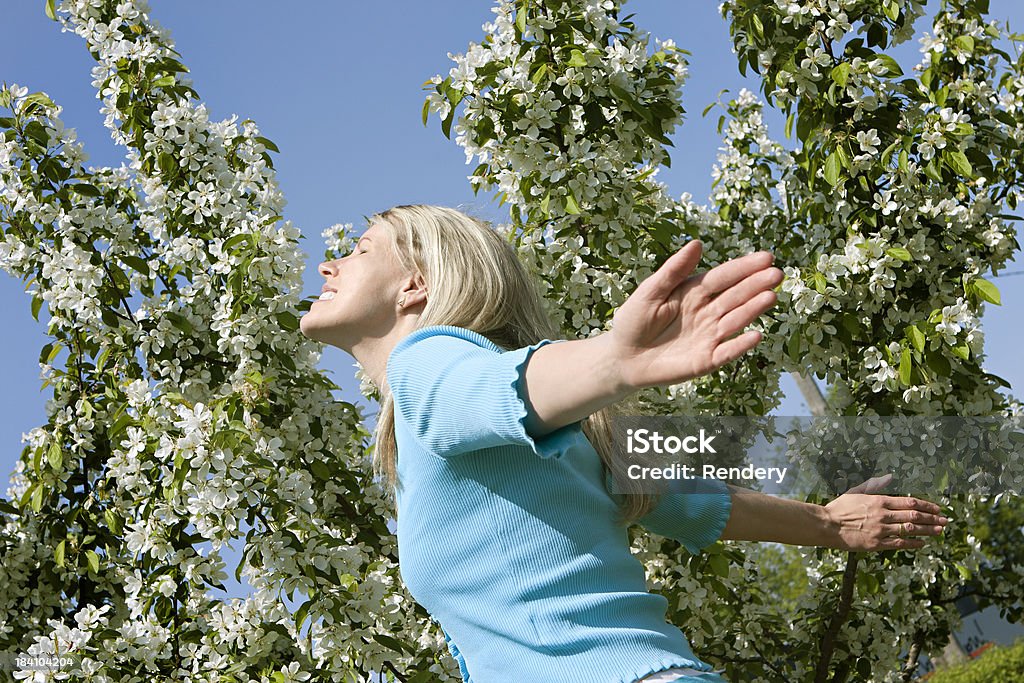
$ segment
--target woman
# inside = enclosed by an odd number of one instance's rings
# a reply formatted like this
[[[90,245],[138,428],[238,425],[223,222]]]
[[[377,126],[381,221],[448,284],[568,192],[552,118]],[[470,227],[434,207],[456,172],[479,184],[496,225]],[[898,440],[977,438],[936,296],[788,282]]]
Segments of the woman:
[[[710,484],[710,493],[650,495],[628,492],[615,501],[607,488],[614,461],[608,433],[609,407],[644,387],[675,384],[710,372],[751,350],[761,338],[756,330],[732,337],[775,303],[774,291],[783,275],[766,252],[751,254],[691,277],[700,256],[700,243],[692,240],[640,285],[614,315],[612,330],[585,340],[561,341],[513,248],[487,224],[448,207],[397,206],[374,216],[351,255],[320,265],[325,293],[300,321],[304,335],[352,354],[381,393],[376,435],[375,467],[395,489],[400,572],[411,594],[438,620],[465,682],[488,683],[725,681],[694,654],[681,631],[665,621],[667,600],[646,590],[644,566],[629,551],[627,525],[633,522],[680,541],[694,554],[719,539],[762,540],[860,550],[921,547],[924,542],[907,536],[938,534],[945,522],[936,505],[915,499],[848,492],[824,507]]]

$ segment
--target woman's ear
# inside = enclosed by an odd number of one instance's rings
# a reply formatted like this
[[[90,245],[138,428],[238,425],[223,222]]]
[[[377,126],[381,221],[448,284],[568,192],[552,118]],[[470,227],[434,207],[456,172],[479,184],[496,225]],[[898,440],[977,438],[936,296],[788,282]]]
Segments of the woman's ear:
[[[413,306],[421,303],[426,304],[428,297],[428,292],[425,280],[419,272],[414,275],[409,277],[406,281],[401,292],[400,297],[404,298],[406,307]]]

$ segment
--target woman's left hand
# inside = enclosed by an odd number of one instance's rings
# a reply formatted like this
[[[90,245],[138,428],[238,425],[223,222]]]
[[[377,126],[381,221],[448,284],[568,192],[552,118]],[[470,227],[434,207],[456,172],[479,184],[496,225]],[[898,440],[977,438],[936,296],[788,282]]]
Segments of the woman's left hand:
[[[871,479],[851,489],[825,505],[830,526],[828,547],[851,551],[872,551],[894,549],[912,549],[924,547],[925,542],[915,536],[939,536],[949,520],[941,515],[941,508],[934,503],[911,497],[878,495],[878,491],[890,482],[891,474]]]
[[[748,352],[760,341],[761,334],[756,329],[730,339],[776,303],[776,295],[773,290],[784,278],[784,272],[771,266],[774,258],[770,252],[757,252],[726,262],[700,275],[690,276],[701,257],[702,245],[694,239],[676,252],[654,273],[642,282],[614,314],[609,335],[623,383],[636,390],[651,386],[677,384],[709,373]]]

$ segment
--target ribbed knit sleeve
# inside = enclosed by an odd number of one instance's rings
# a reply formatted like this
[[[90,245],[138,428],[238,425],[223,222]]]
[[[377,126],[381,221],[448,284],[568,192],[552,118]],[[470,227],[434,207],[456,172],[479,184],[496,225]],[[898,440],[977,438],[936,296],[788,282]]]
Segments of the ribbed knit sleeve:
[[[469,673],[465,660],[457,646],[451,639],[447,632],[442,627],[442,632],[451,655],[458,664],[463,683],[473,683],[472,679]]]
[[[396,418],[404,421],[425,449],[441,457],[452,457],[481,449],[512,445],[525,446],[540,458],[559,457],[577,438],[584,438],[579,421],[544,435],[535,441],[525,430],[525,422],[530,410],[523,398],[523,377],[527,361],[534,350],[555,341],[546,339],[526,347],[505,352],[481,335],[468,329],[452,326],[429,326],[415,331],[397,344],[389,357],[386,373],[395,405]]]
[[[715,479],[702,479],[694,492],[672,492],[661,495],[657,506],[645,516],[638,519],[636,523],[653,532],[679,541],[692,554],[696,554],[719,539],[731,513],[731,495],[725,483]]]

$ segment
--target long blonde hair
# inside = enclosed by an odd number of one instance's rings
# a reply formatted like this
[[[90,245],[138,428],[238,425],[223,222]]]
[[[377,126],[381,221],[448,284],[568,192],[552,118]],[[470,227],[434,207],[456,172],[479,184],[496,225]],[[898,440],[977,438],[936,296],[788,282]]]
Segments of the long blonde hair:
[[[426,205],[400,205],[373,215],[369,224],[380,222],[392,236],[397,259],[408,272],[421,274],[430,293],[416,329],[434,325],[457,326],[478,332],[505,350],[518,349],[544,339],[561,339],[561,335],[544,309],[542,298],[511,244],[486,222],[451,208]],[[385,477],[389,494],[399,485],[396,467],[397,450],[394,423],[394,402],[389,387],[380,391],[380,409],[377,420],[373,463],[375,474]],[[599,454],[605,471],[619,471],[611,436],[611,417],[633,402],[627,400],[597,411],[583,421],[583,431]],[[620,485],[628,492],[616,495],[620,511],[619,523],[628,524],[648,513],[658,501],[656,495],[640,491],[638,485],[630,492],[630,482],[620,478]]]

